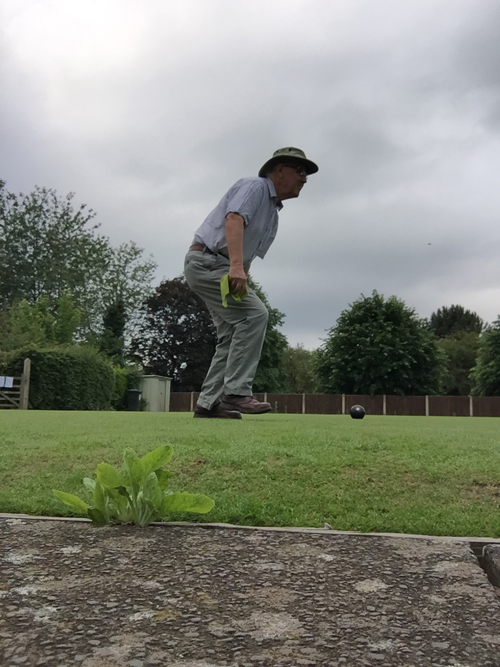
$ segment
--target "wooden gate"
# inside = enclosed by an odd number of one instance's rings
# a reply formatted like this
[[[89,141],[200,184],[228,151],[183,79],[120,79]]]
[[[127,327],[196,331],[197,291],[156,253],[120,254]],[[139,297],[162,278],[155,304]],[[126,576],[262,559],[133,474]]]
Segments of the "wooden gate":
[[[28,409],[29,401],[29,394],[31,367],[31,363],[30,359],[25,359],[22,376],[7,377],[1,376],[2,381],[0,384],[0,409]]]

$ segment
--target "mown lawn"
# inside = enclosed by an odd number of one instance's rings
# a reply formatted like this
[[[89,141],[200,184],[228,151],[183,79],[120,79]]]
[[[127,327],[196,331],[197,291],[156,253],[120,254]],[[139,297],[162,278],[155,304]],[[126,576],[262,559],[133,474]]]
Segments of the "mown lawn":
[[[52,487],[84,496],[83,476],[92,476],[101,460],[120,466],[124,447],[132,447],[141,455],[165,442],[174,446],[174,457],[168,468],[173,471],[172,489],[207,494],[216,500],[216,507],[206,516],[176,514],[172,519],[274,526],[323,526],[325,522],[340,530],[419,533],[439,535],[500,536],[500,420],[483,418],[391,417],[369,416],[358,422],[346,416],[276,415],[245,417],[241,421],[193,420],[191,414],[5,411],[0,412],[0,512],[71,516],[71,511],[51,495]]]

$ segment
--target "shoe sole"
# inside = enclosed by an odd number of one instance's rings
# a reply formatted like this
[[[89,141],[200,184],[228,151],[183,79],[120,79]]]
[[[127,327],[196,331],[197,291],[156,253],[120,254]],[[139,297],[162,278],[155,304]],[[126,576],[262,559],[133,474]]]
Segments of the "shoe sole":
[[[230,407],[228,404],[224,404],[223,407],[228,410],[237,411],[240,413],[245,414],[253,415],[258,414],[263,414],[268,413],[272,411],[272,407],[257,410],[253,409],[254,410],[251,409],[247,410],[243,408],[238,408],[232,405]]]
[[[203,415],[194,413],[193,418],[215,419],[240,419],[242,418],[241,414],[237,411],[234,410],[232,411],[237,413],[237,414],[229,416],[213,415]]]

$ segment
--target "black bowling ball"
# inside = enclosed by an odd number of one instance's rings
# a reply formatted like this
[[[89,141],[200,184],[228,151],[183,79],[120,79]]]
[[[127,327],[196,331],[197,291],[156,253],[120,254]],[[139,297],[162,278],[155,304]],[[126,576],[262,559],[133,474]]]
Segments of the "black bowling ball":
[[[353,419],[363,419],[366,413],[364,408],[360,405],[353,405],[350,409],[349,413]]]

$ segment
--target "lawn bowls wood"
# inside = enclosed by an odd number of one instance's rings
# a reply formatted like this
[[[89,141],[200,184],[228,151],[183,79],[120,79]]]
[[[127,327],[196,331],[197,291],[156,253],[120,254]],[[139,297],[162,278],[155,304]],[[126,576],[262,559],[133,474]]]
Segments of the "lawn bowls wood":
[[[353,405],[350,409],[349,411],[350,415],[353,419],[363,419],[366,413],[364,408],[360,405]]]

